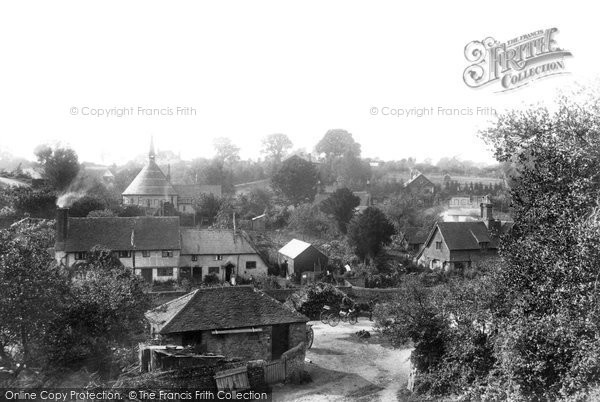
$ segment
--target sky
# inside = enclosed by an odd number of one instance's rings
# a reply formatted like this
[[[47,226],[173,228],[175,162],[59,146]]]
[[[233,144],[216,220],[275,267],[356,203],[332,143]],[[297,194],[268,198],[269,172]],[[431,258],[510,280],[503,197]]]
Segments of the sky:
[[[23,1],[0,2],[0,149],[31,159],[36,144],[61,142],[75,148],[81,160],[106,164],[123,163],[146,151],[152,135],[158,149],[170,149],[185,159],[213,156],[212,139],[227,136],[241,148],[242,158],[259,158],[262,138],[270,133],[287,133],[296,147],[310,151],[328,129],[346,128],[362,146],[363,156],[391,160],[413,156],[420,160],[454,156],[479,162],[493,162],[492,155],[476,132],[492,124],[494,113],[551,100],[559,90],[568,90],[575,82],[586,85],[597,77],[596,11],[591,3],[539,1],[453,2],[347,1],[141,1]],[[464,55],[465,44],[491,36],[501,42],[535,31],[554,27],[560,30],[555,36],[558,45],[574,55],[564,60],[566,74],[549,77],[512,91],[497,92],[498,87],[470,88],[463,82],[463,72],[469,64]],[[433,108],[434,112],[426,116],[391,116],[392,109]],[[471,109],[474,114],[465,116],[446,109]],[[147,109],[162,109],[163,116]]]

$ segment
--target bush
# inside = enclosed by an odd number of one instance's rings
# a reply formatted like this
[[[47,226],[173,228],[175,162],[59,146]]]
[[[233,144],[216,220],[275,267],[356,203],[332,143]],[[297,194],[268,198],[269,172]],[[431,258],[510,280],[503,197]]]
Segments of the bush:
[[[208,273],[203,279],[203,284],[206,286],[213,286],[219,284],[220,284],[220,280],[218,276],[214,273]]]
[[[329,305],[335,307],[339,306],[346,294],[331,284],[321,283],[314,283],[306,286],[299,291],[291,295],[286,302],[286,305],[292,307],[301,313],[312,319],[317,319],[324,305]]]

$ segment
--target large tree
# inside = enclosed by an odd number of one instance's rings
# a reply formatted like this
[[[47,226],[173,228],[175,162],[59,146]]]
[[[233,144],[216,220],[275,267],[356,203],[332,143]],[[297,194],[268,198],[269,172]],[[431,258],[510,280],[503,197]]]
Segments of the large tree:
[[[54,229],[51,222],[46,221],[39,224],[31,224],[23,222],[9,231],[0,231],[0,364],[4,363],[9,366],[18,364],[39,363],[39,355],[34,352],[41,349],[43,336],[47,328],[60,316],[62,304],[67,293],[68,278],[57,266],[48,249],[53,246]]]
[[[347,231],[347,226],[354,214],[355,208],[360,205],[360,198],[356,196],[347,188],[342,188],[337,190],[326,199],[322,201],[320,206],[322,211],[333,216],[340,232],[345,234]]]
[[[286,160],[272,178],[272,185],[274,189],[289,200],[292,204],[297,205],[304,202],[312,202],[317,192],[317,187],[319,180],[317,171],[315,167],[312,163],[297,156],[292,156]]]
[[[216,153],[215,158],[225,163],[230,163],[235,162],[239,160],[239,154],[240,148],[233,143],[230,138],[224,137],[219,137],[214,139],[213,143]]]
[[[141,278],[130,269],[123,266],[110,250],[99,247],[88,253],[88,258],[73,267],[73,278],[70,288],[69,299],[60,312],[60,316],[54,320],[46,335],[47,354],[54,365],[72,368],[83,366],[95,371],[99,369],[102,374],[107,374],[122,348],[131,348],[144,337],[144,314],[150,307],[150,298],[145,289],[146,285]]]
[[[43,170],[43,175],[52,187],[59,191],[63,191],[67,189],[69,185],[77,175],[80,168],[77,155],[73,149],[64,147],[52,147],[48,145],[41,145],[36,148],[34,152]]]
[[[501,162],[510,162],[515,168],[510,191],[515,228],[502,244],[501,253],[504,263],[495,287],[502,291],[501,303],[493,311],[497,331],[496,350],[498,381],[509,389],[513,394],[522,398],[551,400],[584,392],[588,387],[600,384],[600,303],[599,275],[600,269],[600,223],[597,204],[600,190],[600,108],[595,96],[593,101],[577,102],[561,97],[554,111],[543,108],[507,113],[499,118],[497,124],[482,134],[496,150],[496,158]]]
[[[395,232],[395,228],[386,217],[385,214],[375,207],[369,207],[360,214],[352,219],[348,228],[348,240],[351,246],[354,247],[356,255],[361,259],[372,261],[380,252],[385,245],[390,243]]]
[[[341,157],[348,153],[358,157],[360,154],[361,149],[360,145],[356,142],[348,131],[341,129],[332,129],[327,131],[323,138],[319,141],[315,147],[315,150],[319,153],[324,153],[328,158],[335,157]]]
[[[292,148],[293,144],[287,135],[279,133],[269,135],[262,140],[262,148],[261,152],[267,156],[275,165],[279,164],[284,156],[286,156],[287,152]]]

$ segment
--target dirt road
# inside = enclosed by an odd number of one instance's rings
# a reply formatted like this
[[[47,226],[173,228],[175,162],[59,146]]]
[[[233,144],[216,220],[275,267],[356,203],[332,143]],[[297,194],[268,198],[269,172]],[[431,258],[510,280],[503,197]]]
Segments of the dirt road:
[[[331,327],[320,322],[312,322],[315,333],[315,338],[312,349],[308,351],[306,357],[312,362],[305,365],[313,381],[303,385],[278,385],[273,388],[273,401],[280,401],[396,401],[396,396],[401,387],[405,387],[408,380],[410,349],[394,349],[385,343],[372,328],[373,323],[365,318],[361,318],[356,326],[341,322],[337,327]],[[359,340],[354,332],[365,329],[371,333],[371,338],[367,340]]]

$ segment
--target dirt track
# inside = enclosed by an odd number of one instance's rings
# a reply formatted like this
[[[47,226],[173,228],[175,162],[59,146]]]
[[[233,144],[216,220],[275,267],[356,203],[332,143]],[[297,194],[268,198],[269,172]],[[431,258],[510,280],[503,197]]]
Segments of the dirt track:
[[[275,386],[273,392],[273,401],[396,401],[396,396],[401,387],[406,387],[409,371],[410,349],[394,349],[385,343],[372,329],[372,322],[365,318],[361,318],[356,326],[341,322],[338,326],[333,328],[320,322],[312,322],[315,335],[313,346],[305,356],[313,362],[305,364],[313,382],[302,385],[283,385]],[[354,333],[362,329],[369,331],[372,336],[367,340],[360,340]]]

